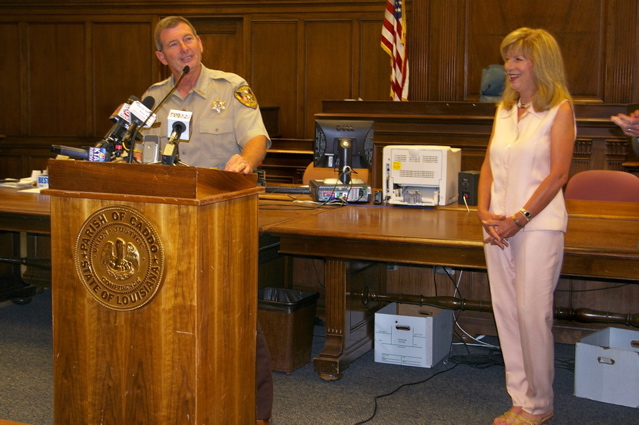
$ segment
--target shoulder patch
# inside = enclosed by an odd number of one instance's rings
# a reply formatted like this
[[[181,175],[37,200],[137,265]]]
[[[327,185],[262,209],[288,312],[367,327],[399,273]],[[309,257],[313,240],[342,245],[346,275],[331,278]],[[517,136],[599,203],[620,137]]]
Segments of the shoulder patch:
[[[256,109],[258,105],[256,98],[252,91],[250,87],[246,85],[242,85],[235,93],[235,97],[244,105],[251,108]]]

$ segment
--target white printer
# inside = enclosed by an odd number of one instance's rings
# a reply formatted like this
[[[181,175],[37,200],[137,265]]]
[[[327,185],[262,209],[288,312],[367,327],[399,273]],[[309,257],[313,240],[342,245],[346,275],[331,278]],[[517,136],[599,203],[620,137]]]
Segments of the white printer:
[[[461,170],[461,149],[446,146],[410,145],[391,145],[383,147],[383,200],[389,204],[426,206],[447,205],[458,200],[458,175]]]

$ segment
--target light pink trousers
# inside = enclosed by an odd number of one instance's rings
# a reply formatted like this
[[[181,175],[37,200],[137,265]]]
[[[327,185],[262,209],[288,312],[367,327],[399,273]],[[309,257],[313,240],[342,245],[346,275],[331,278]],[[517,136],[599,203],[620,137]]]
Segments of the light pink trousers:
[[[498,331],[500,344],[505,364],[507,390],[512,399],[513,406],[520,406],[527,412],[534,415],[544,414],[553,410],[554,393],[552,388],[554,377],[554,344],[552,332],[553,315],[553,294],[559,279],[563,258],[564,233],[557,231],[521,231],[508,240],[510,245],[502,251],[499,247],[486,244],[485,250],[493,309]]]

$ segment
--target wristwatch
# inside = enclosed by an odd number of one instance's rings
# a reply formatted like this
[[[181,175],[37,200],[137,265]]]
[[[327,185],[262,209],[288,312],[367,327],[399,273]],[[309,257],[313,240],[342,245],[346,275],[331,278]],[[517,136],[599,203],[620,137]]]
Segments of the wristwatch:
[[[526,220],[529,221],[532,219],[532,214],[528,211],[526,209],[522,208],[520,211]]]

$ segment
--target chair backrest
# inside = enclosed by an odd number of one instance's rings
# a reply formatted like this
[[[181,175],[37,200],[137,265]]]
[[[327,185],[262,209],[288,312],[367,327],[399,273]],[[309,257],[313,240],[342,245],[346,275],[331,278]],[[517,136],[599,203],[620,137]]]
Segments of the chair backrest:
[[[586,200],[614,201],[623,202],[639,202],[639,177],[627,172],[611,170],[587,170],[576,174],[568,181],[565,191],[565,199]]]
[[[500,102],[506,83],[506,73],[503,65],[489,65],[488,67],[483,69],[482,72],[480,90],[480,95],[479,102]]]
[[[336,170],[332,169],[324,168],[315,168],[312,161],[307,167],[303,175],[302,180],[304,185],[308,185],[310,180],[321,180],[333,178],[338,178],[339,174]],[[355,173],[352,174],[351,177],[363,180],[365,183],[370,184],[369,179],[369,169],[354,169]]]

